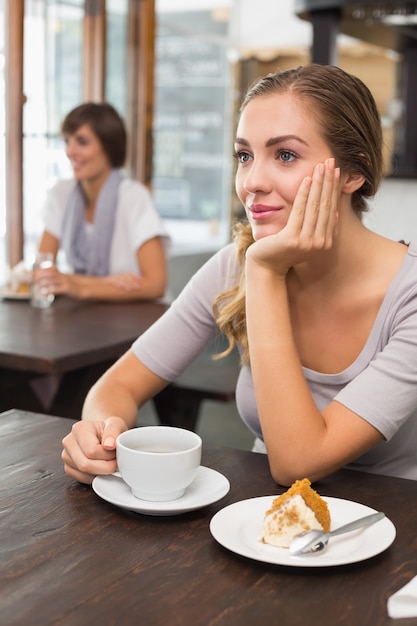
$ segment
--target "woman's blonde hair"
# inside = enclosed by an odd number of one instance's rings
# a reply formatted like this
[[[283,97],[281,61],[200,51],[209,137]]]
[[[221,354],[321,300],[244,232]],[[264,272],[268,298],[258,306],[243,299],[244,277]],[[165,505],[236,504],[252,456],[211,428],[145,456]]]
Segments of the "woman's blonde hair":
[[[352,208],[359,215],[368,209],[367,199],[374,196],[383,177],[382,130],[380,116],[374,99],[370,91],[361,80],[337,67],[314,64],[310,64],[298,68],[269,74],[256,82],[248,91],[242,102],[240,113],[255,98],[264,95],[290,93],[297,96],[321,129],[323,138],[335,158],[337,166],[345,173],[363,175],[364,184],[352,194]],[[247,249],[254,241],[249,223],[245,222],[236,224],[233,235],[237,252],[237,260],[242,267],[239,283],[233,288],[218,295],[213,306],[217,324],[229,341],[229,347],[219,357],[228,355],[237,343],[242,346],[242,362],[249,361],[249,354],[246,327],[244,262]]]

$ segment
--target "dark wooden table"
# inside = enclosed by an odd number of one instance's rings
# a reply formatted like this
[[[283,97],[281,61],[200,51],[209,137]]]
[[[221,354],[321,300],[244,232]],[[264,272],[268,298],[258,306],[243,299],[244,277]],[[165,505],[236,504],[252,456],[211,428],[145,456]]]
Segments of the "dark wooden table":
[[[152,302],[109,303],[80,301],[64,297],[58,297],[49,310],[33,309],[27,301],[0,301],[0,410],[19,408],[51,413],[74,418],[78,417],[86,392],[93,383],[132,343],[142,333],[166,310],[167,305]],[[50,401],[35,393],[31,384],[34,379],[47,376],[58,381],[58,389]]]
[[[356,564],[326,568],[297,568],[265,564],[241,557],[221,547],[210,535],[209,526],[212,516],[225,505],[246,498],[280,493],[284,490],[271,481],[266,456],[232,449],[203,446],[203,464],[222,472],[231,482],[231,491],[223,499],[200,510],[174,517],[154,517],[132,513],[118,508],[99,498],[90,487],[76,483],[64,474],[60,457],[62,439],[72,422],[49,416],[11,411],[0,416],[1,513],[0,518],[0,623],[9,626],[108,626],[112,625],[177,626],[252,626],[256,624],[291,626],[380,626],[397,623],[388,618],[386,608],[387,598],[417,574],[417,482],[344,470],[314,485],[322,494],[353,500],[385,512],[396,526],[397,536],[391,547],[377,556]],[[404,619],[398,624],[409,626],[416,623],[416,619]]]

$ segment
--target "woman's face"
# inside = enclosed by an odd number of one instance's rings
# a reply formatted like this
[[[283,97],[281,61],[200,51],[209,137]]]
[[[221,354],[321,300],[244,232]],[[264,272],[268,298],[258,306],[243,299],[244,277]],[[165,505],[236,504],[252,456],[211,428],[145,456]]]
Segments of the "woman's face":
[[[320,134],[320,130],[311,115],[299,105],[298,100],[294,95],[284,94],[258,95],[246,105],[240,117],[234,149],[238,159],[238,166],[235,183],[237,194],[245,209],[255,240],[278,232],[285,227],[298,189],[303,179],[311,175],[316,164],[334,156]]]
[[[111,168],[108,158],[99,139],[88,124],[84,124],[77,129],[73,134],[65,136],[66,146],[66,153],[71,162],[73,168],[74,176],[78,181],[92,181],[101,177],[106,176]]]

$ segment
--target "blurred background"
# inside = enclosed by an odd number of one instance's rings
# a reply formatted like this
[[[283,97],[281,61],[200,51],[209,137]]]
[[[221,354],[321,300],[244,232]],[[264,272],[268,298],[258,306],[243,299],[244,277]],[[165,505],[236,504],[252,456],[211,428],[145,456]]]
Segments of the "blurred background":
[[[415,114],[417,62],[417,2],[367,0],[361,3],[335,0],[0,0],[0,285],[7,267],[23,259],[30,263],[42,226],[41,212],[47,189],[59,178],[72,176],[59,133],[60,121],[70,109],[85,100],[108,100],[127,121],[130,143],[127,173],[147,184],[153,193],[155,203],[173,238],[173,257],[187,257],[191,274],[195,267],[195,255],[209,255],[229,240],[231,222],[241,211],[234,194],[232,149],[234,129],[240,98],[250,83],[264,73],[314,61],[334,63],[364,79],[376,98],[384,127],[386,179],[366,219],[371,227],[394,239],[417,237],[417,217],[414,208],[417,186]]]

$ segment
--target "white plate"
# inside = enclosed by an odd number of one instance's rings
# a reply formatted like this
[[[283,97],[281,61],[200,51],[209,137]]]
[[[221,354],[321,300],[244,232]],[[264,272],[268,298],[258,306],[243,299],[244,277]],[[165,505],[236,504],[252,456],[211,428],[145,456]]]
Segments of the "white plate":
[[[242,556],[268,563],[299,567],[323,567],[347,564],[365,560],[387,549],[395,539],[396,533],[395,526],[388,518],[384,518],[368,528],[360,529],[347,534],[331,538],[327,548],[321,553],[296,556],[290,554],[289,549],[270,546],[261,542],[263,520],[266,512],[270,507],[275,496],[267,496],[240,501],[225,507],[215,514],[210,523],[210,530],[214,538],[224,547]],[[368,506],[351,501],[330,497],[322,497],[328,504],[330,512],[332,529],[376,511]]]
[[[18,293],[11,290],[6,286],[0,288],[0,299],[17,300],[29,300],[30,298],[30,293]]]
[[[105,500],[115,505],[128,510],[149,515],[160,516],[176,515],[198,509],[217,501],[227,494],[230,489],[230,484],[227,478],[213,469],[201,466],[193,483],[187,488],[185,493],[182,497],[175,500],[160,502],[152,502],[139,499],[134,496],[125,482],[120,478],[114,475],[98,476],[94,478],[92,486],[96,494]]]

